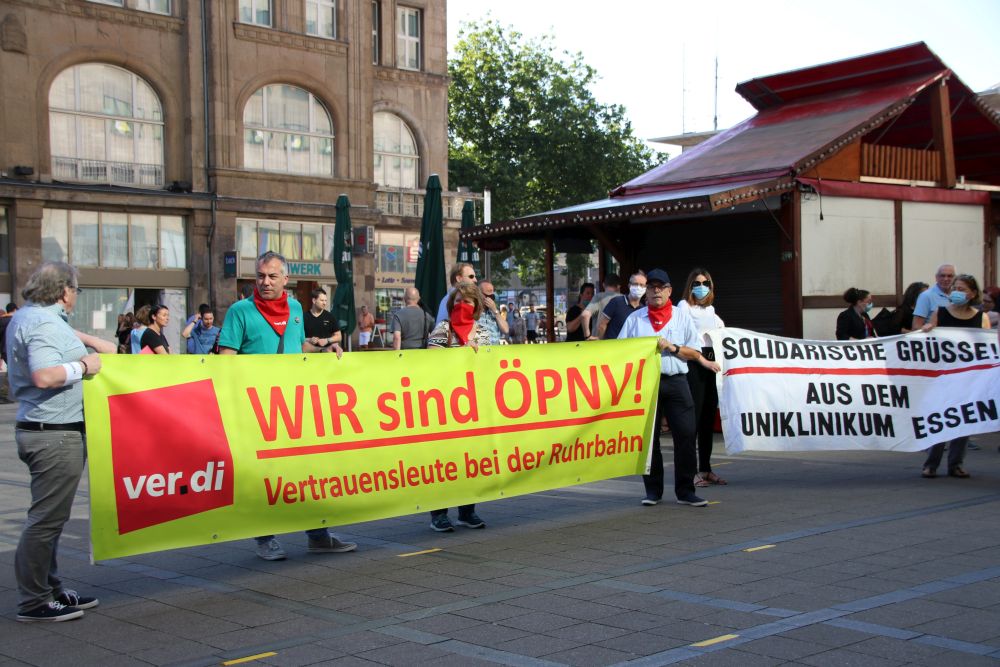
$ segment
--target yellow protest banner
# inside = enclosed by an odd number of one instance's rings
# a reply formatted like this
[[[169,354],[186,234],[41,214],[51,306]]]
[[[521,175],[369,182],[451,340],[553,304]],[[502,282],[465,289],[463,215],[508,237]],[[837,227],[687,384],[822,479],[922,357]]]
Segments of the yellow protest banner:
[[[659,376],[659,361],[654,338],[572,344],[345,354],[341,360],[330,354],[223,356],[104,355],[102,371],[84,385],[90,468],[92,549],[95,560],[262,535],[392,517],[644,472],[649,451]]]

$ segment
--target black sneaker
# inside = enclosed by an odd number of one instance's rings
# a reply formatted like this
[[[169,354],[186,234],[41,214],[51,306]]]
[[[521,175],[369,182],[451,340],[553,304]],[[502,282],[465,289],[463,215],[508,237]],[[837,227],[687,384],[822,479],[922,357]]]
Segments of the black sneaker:
[[[26,612],[18,613],[16,620],[22,622],[58,622],[71,620],[82,617],[84,613],[82,609],[66,605],[54,600],[45,605]]]
[[[454,527],[446,514],[442,514],[433,516],[430,525],[433,530],[437,532],[450,532],[454,531]]]
[[[455,523],[458,525],[473,529],[485,528],[485,522],[474,512],[466,516],[459,515]]]
[[[653,496],[648,495],[641,501],[641,505],[646,506],[655,506],[660,502],[660,498]]]
[[[56,599],[56,601],[67,607],[75,607],[82,610],[94,608],[99,605],[99,601],[96,597],[79,595],[76,591],[69,589],[65,589]]]
[[[677,498],[677,504],[686,505],[696,507],[703,507],[708,505],[708,501],[701,498],[693,493],[691,493]]]

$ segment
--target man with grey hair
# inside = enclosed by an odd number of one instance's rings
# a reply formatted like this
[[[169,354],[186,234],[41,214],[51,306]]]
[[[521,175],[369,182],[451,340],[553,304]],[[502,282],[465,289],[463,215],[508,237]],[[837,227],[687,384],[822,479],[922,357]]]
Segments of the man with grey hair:
[[[434,329],[434,319],[419,306],[420,294],[417,288],[411,286],[404,289],[404,306],[391,315],[389,326],[389,330],[393,334],[393,346],[394,350],[409,349],[420,349],[426,347],[429,334]]]
[[[15,571],[19,597],[17,621],[26,622],[58,622],[82,617],[85,609],[96,607],[99,600],[63,587],[57,572],[57,544],[68,518],[86,460],[86,444],[81,380],[86,376],[98,373],[102,367],[99,353],[115,354],[116,344],[71,329],[66,320],[76,304],[79,289],[77,269],[63,262],[45,262],[31,275],[22,293],[27,304],[13,315],[7,331],[6,342],[11,392],[19,403],[15,427],[18,455],[31,471],[31,503],[15,556]],[[92,347],[98,353],[88,353],[86,347]]]
[[[335,352],[339,358],[342,354],[342,348],[336,343],[325,349],[307,342],[304,335],[303,312],[301,305],[295,299],[289,299],[285,289],[288,281],[287,262],[282,255],[269,251],[259,256],[256,263],[256,282],[253,296],[233,304],[227,313],[219,340],[220,354],[294,354],[329,351]],[[308,551],[312,553],[340,553],[352,551],[358,546],[354,543],[341,541],[324,528],[307,530]],[[273,535],[257,537],[256,555],[265,560],[284,560],[287,554]]]
[[[952,284],[956,275],[956,267],[950,263],[945,263],[938,267],[935,276],[935,284],[918,296],[914,309],[912,330],[915,331],[919,329],[930,320],[931,316],[938,308],[947,306],[950,302],[949,297]]]

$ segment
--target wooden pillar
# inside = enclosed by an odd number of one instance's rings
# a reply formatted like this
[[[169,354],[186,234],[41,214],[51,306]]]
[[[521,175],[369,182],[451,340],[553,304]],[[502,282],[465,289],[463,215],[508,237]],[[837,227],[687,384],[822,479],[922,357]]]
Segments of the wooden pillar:
[[[801,195],[796,188],[784,203],[781,209],[780,220],[783,233],[779,237],[779,250],[781,254],[780,271],[782,286],[782,293],[792,297],[783,300],[783,336],[801,338],[803,329],[803,305],[802,282],[801,245]]]
[[[930,91],[931,112],[934,144],[940,156],[941,161],[940,170],[940,183],[943,187],[952,188],[956,185],[954,150],[952,135],[951,113],[949,95],[949,91],[946,80],[942,80],[939,86]]]
[[[546,307],[546,336],[549,343],[555,342],[554,299],[554,253],[552,233],[548,231],[545,237],[545,253]]]

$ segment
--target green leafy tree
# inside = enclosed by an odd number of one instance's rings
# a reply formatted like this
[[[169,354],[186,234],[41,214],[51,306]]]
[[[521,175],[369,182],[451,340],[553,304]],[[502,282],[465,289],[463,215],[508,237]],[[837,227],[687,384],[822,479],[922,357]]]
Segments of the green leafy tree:
[[[579,53],[556,55],[547,38],[533,41],[493,20],[463,25],[449,68],[449,182],[481,190],[487,188],[493,193],[492,207],[494,219],[503,220],[605,197],[610,189],[643,172],[667,157],[654,152],[636,137],[622,105],[598,103],[589,89],[598,76]],[[492,270],[495,281],[503,285],[514,272],[525,285],[540,284],[545,274],[543,243],[535,241],[516,241],[505,253],[493,253]],[[567,256],[567,268],[571,278],[582,276],[590,256],[575,254]]]

